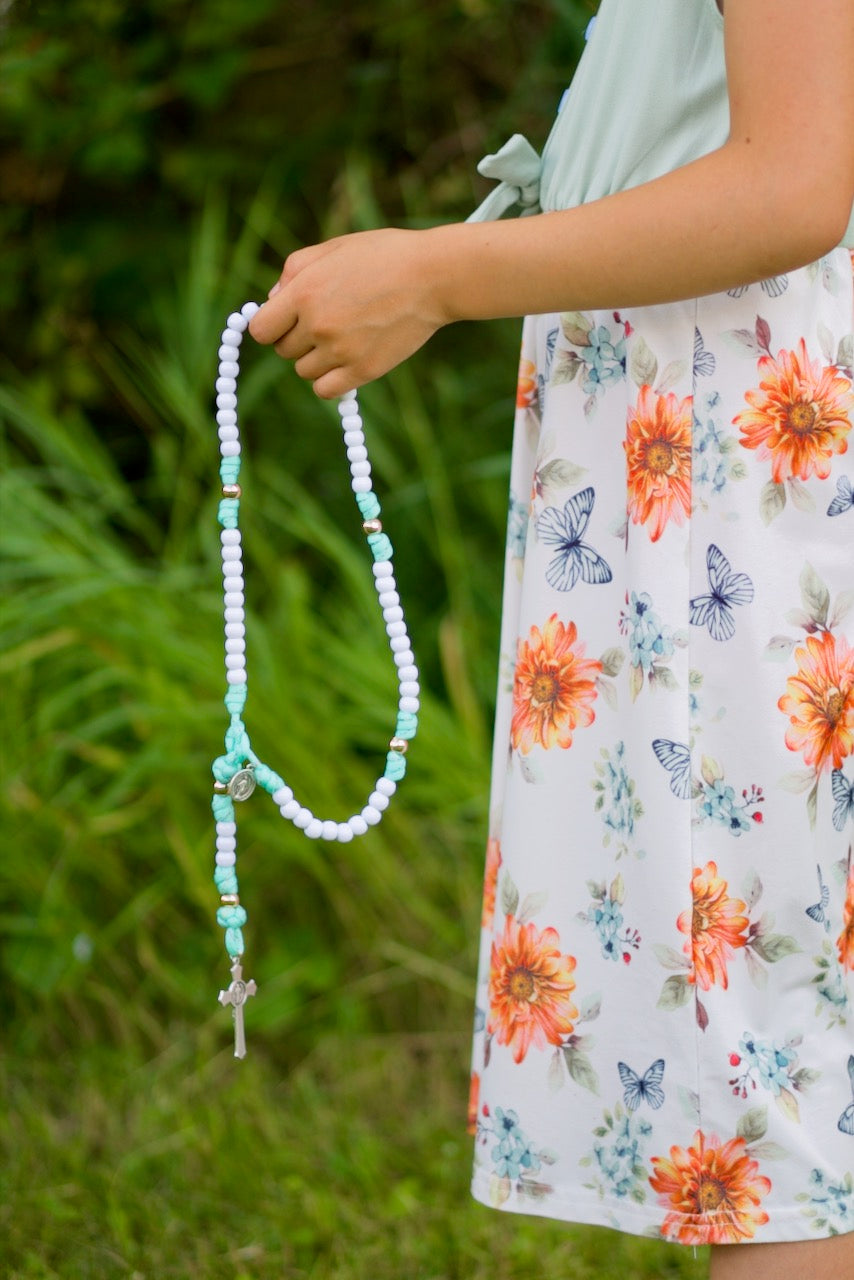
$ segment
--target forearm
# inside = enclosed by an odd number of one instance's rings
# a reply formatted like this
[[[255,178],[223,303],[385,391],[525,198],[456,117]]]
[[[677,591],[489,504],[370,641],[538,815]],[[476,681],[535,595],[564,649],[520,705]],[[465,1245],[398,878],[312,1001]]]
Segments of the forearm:
[[[821,186],[810,189],[809,178],[778,159],[763,163],[748,142],[733,143],[655,181],[577,208],[503,222],[454,225],[433,229],[429,256],[440,312],[447,321],[491,318],[564,310],[604,309],[661,303],[713,293],[790,270],[821,257],[841,239],[848,218],[844,199],[823,199]]]

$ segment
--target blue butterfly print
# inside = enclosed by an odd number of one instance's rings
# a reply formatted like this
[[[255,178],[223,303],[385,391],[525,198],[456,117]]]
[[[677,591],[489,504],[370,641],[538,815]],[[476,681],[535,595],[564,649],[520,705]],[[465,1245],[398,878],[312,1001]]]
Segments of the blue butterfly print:
[[[830,920],[825,912],[829,901],[829,890],[823,879],[820,866],[817,867],[820,892],[820,901],[806,908],[806,914],[817,923],[823,924],[826,932],[830,931]]]
[[[645,1099],[653,1110],[659,1109],[666,1099],[661,1084],[665,1067],[665,1060],[660,1058],[653,1062],[644,1075],[640,1077],[629,1066],[620,1060],[617,1065],[621,1081],[624,1087],[624,1101],[628,1110],[633,1113]]]
[[[838,516],[846,511],[854,508],[854,485],[849,477],[843,476],[837,480],[837,493],[830,503],[826,513],[829,516]]]
[[[711,376],[715,372],[716,366],[715,356],[705,348],[703,339],[699,329],[695,327],[693,362],[694,375],[699,375]]]
[[[692,782],[690,752],[689,746],[666,739],[655,739],[651,745],[660,763],[670,774],[669,785],[672,792],[681,799],[689,799],[692,793]]]
[[[751,579],[744,573],[732,573],[729,561],[717,546],[710,544],[707,551],[706,561],[710,590],[709,594],[696,597],[690,601],[690,623],[699,626],[707,625],[712,638],[721,641],[729,640],[734,635],[735,627],[732,609],[734,605],[749,604],[754,598],[754,588]]]
[[[594,488],[588,487],[570,498],[566,503],[562,512],[556,507],[548,507],[538,519],[536,531],[545,544],[558,546],[559,552],[550,563],[546,572],[546,578],[550,585],[560,591],[569,591],[579,578],[588,584],[603,584],[611,581],[612,573],[606,561],[588,544],[582,541],[595,501]]]
[[[832,794],[835,802],[832,818],[834,828],[839,831],[843,831],[846,820],[849,816],[854,817],[854,782],[848,782],[840,768],[832,771],[831,780]]]
[[[854,1135],[854,1100],[845,1109],[839,1119],[838,1123],[838,1127],[841,1132],[850,1135]],[[854,1053],[848,1057],[847,1068],[853,1096],[854,1094]]]
[[[787,290],[789,282],[787,275],[770,277],[769,279],[760,282],[760,287],[769,298],[776,298],[780,296]],[[727,291],[729,297],[740,298],[747,292],[749,285],[743,285]]]

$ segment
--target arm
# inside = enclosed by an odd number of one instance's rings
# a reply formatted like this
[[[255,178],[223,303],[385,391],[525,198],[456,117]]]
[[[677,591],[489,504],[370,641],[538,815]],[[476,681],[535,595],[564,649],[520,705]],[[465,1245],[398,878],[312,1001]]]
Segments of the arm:
[[[438,327],[456,320],[492,318],[558,310],[610,308],[652,304],[711,293],[796,268],[821,256],[841,240],[854,198],[854,8],[851,0],[808,0],[809,22],[802,21],[805,0],[726,0],[725,38],[731,123],[730,139],[717,151],[660,179],[578,208],[506,222],[450,225],[426,231],[379,231],[344,237],[294,253],[286,262],[277,291],[251,322],[252,335],[295,362],[298,374],[313,381],[318,395],[331,397],[382,374],[420,347]]]

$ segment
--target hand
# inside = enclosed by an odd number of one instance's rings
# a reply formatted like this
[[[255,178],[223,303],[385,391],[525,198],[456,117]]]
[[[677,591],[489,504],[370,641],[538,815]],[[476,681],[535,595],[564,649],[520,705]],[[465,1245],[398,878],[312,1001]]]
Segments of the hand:
[[[446,321],[437,295],[441,277],[430,232],[389,229],[348,235],[294,252],[286,261],[280,278],[249,325],[250,334],[261,344],[273,344],[279,356],[294,361],[297,375],[312,382],[317,396],[331,399],[378,377],[411,355]]]

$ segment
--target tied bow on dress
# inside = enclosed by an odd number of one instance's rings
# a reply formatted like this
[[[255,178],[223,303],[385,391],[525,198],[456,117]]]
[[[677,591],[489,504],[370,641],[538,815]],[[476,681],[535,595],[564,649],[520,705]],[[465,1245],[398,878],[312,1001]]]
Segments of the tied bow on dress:
[[[497,181],[498,185],[469,217],[467,221],[485,221],[499,219],[510,209],[518,204],[522,216],[540,212],[539,196],[542,165],[541,157],[527,139],[522,134],[515,134],[494,154],[487,155],[477,165],[478,172],[483,176]]]

